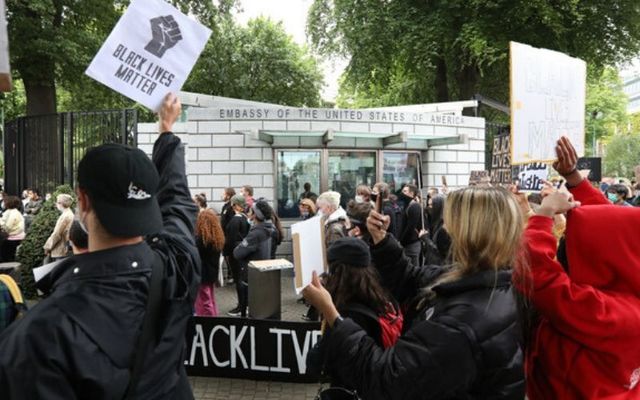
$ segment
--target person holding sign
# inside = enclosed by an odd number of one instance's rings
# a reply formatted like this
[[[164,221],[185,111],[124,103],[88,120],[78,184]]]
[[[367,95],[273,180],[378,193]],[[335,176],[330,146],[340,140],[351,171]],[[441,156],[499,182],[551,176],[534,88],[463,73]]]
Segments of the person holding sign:
[[[193,237],[197,208],[190,196],[185,172],[184,149],[180,139],[170,131],[181,111],[180,103],[174,94],[166,96],[160,112],[160,134],[154,145],[152,160],[141,150],[118,144],[106,144],[89,150],[79,163],[77,192],[79,221],[88,232],[89,252],[62,260],[52,272],[50,294],[20,320],[5,331],[0,339],[0,384],[3,399],[194,399],[185,371],[183,350],[187,324],[191,316],[200,273],[200,261]]]
[[[444,220],[452,240],[452,265],[448,268],[413,266],[400,245],[386,230],[390,218],[372,210],[366,224],[372,237],[371,258],[381,276],[381,282],[406,309],[404,333],[392,347],[383,349],[355,322],[340,315],[328,291],[322,287],[317,276],[303,291],[304,297],[320,311],[328,326],[323,339],[327,355],[326,368],[368,400],[387,399],[415,399],[492,398],[522,400],[524,396],[523,352],[520,345],[517,306],[511,282],[511,270],[521,249],[520,242],[523,227],[521,211],[513,196],[503,188],[471,187],[451,192],[445,205]]]
[[[527,345],[527,394],[529,399],[640,399],[640,343],[637,336],[640,331],[640,257],[635,232],[635,222],[640,223],[640,212],[634,208],[614,206],[578,172],[576,151],[567,138],[563,137],[558,141],[556,149],[558,158],[553,167],[566,179],[568,187],[576,202],[568,194],[556,192],[544,198],[536,216],[531,217],[525,232],[525,239],[530,257],[530,269],[524,276],[530,275],[521,289],[529,297],[539,316],[539,321],[531,334],[532,340]],[[566,232],[566,257],[556,257],[556,240],[552,233],[553,215],[568,212]]]

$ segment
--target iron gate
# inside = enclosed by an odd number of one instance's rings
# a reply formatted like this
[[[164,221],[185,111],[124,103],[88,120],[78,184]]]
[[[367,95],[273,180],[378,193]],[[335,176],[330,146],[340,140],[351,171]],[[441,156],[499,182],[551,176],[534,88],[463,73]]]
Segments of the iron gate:
[[[74,186],[78,162],[89,148],[105,143],[121,143],[133,146],[137,146],[137,111],[132,109],[120,110],[85,112],[71,112],[48,115],[20,117],[5,124],[4,150],[5,162],[5,191],[11,194],[19,194],[24,188],[36,188],[44,193],[53,191],[57,185],[66,184]]]

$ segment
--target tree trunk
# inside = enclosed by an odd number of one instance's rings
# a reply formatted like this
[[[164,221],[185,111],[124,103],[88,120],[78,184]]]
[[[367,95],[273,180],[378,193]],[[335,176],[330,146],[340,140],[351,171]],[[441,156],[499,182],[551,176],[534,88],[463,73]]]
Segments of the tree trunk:
[[[436,102],[449,102],[449,91],[447,77],[447,66],[445,61],[443,57],[438,57],[435,62],[436,70],[434,81],[435,90],[436,94]]]
[[[469,65],[471,66],[466,66],[459,70],[456,75],[459,91],[459,101],[469,100],[473,98],[476,93],[476,89],[479,78],[479,71],[475,65]],[[462,110],[464,115],[474,116],[473,110],[469,109]]]
[[[54,79],[52,74],[51,78],[46,82],[31,80],[27,78],[23,79],[27,101],[27,115],[39,115],[56,113],[57,109],[56,104],[56,88]]]

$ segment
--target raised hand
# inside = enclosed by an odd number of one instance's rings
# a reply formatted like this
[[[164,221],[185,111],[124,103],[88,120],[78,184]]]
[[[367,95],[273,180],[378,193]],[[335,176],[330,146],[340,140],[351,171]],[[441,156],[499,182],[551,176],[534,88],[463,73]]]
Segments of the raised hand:
[[[558,191],[557,192],[550,194],[543,198],[542,203],[536,214],[552,217],[557,214],[566,212],[576,207],[580,206],[580,202],[574,201],[572,196],[569,193]]]
[[[160,133],[167,132],[172,130],[173,125],[181,113],[181,105],[180,101],[174,93],[168,93],[165,97],[160,110],[158,114],[159,115],[160,129]]]
[[[557,141],[556,152],[558,160],[553,163],[553,168],[565,178],[569,186],[576,186],[581,182],[583,178],[577,170],[578,157],[575,149],[567,137],[563,136]]]
[[[372,210],[369,215],[367,219],[367,228],[375,245],[385,238],[390,222],[390,217],[377,212],[374,210]]]
[[[175,46],[182,38],[181,32],[178,24],[172,16],[168,15],[154,18],[150,20],[152,33],[152,39],[145,47],[146,50],[160,58],[162,57],[167,50]]]

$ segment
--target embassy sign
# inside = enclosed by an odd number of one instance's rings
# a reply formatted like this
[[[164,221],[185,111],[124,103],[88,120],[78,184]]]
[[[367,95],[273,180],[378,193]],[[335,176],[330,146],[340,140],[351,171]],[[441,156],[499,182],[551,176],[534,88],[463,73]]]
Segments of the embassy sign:
[[[198,119],[198,112],[205,112],[208,120],[289,120],[312,121],[334,121],[357,122],[426,124],[448,126],[466,126],[474,118],[451,114],[419,113],[399,111],[375,110],[333,109],[310,108],[268,107],[220,107],[222,108],[191,109],[190,118]]]
[[[316,382],[315,378],[307,374],[306,359],[309,352],[321,338],[320,323],[300,322],[289,322],[274,320],[264,320],[216,317],[193,317],[191,326],[187,334],[187,347],[185,365],[189,376],[225,377],[260,380],[266,380],[307,383]]]

